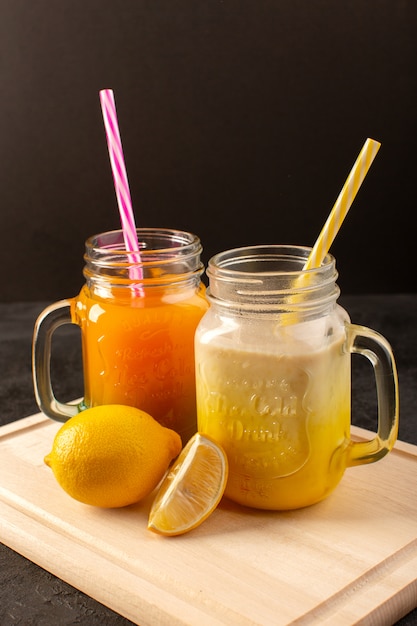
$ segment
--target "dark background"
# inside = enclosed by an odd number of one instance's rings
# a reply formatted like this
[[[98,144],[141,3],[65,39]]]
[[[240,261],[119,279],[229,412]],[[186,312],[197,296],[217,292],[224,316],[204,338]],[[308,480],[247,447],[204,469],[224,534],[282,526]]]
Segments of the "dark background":
[[[416,292],[415,179],[417,116],[417,1],[411,0],[0,0],[0,263],[3,271],[0,289],[0,353],[4,362],[1,388],[2,424],[37,410],[31,385],[30,345],[34,321],[45,302],[77,294],[82,283],[84,240],[94,233],[120,227],[98,96],[100,88],[114,88],[137,225],[182,228],[199,233],[204,245],[204,262],[214,253],[235,246],[260,243],[313,244],[367,136],[379,140],[382,146],[332,249],[336,257],[343,294]],[[126,623],[90,599],[46,573],[0,544],[3,615],[27,618],[52,614],[73,624],[74,608],[82,623]],[[354,296],[346,300],[353,321],[371,326],[391,339],[398,361],[401,392],[400,438],[415,443],[415,304],[413,298],[372,296],[363,302]],[[74,399],[79,349],[71,335],[62,352],[67,375],[59,379],[62,400]],[[360,375],[360,393],[355,394],[359,416],[367,418],[374,388]],[[414,612],[403,624],[415,624]],[[22,305],[3,305],[16,300]]]
[[[120,227],[98,95],[100,88],[114,89],[137,225],[189,229],[202,237],[205,263],[213,253],[235,246],[263,243],[313,244],[367,136],[379,140],[381,148],[331,251],[336,255],[342,293],[416,292],[415,231],[414,227],[417,96],[417,1],[411,0],[0,0],[0,261],[3,272],[0,301],[54,300],[77,294],[82,283],[84,240],[94,233]]]

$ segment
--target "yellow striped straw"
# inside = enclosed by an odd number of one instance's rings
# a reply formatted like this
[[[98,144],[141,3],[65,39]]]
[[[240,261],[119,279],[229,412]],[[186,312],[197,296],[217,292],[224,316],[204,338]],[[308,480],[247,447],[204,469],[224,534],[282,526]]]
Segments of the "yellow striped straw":
[[[337,199],[307,260],[302,270],[311,270],[320,266],[329,250],[332,243],[335,238],[376,155],[381,145],[380,143],[372,139],[368,138],[365,142]],[[281,322],[281,326],[286,326],[295,323],[299,316],[293,312],[289,312],[282,315]],[[301,273],[295,282],[294,288],[303,288],[309,286],[311,277]],[[300,293],[289,298],[289,304],[297,304],[301,302],[303,298]]]
[[[367,138],[357,159],[329,215],[317,240],[303,268],[305,270],[316,268],[320,266],[329,250],[342,224],[369,169],[381,145],[378,141]]]

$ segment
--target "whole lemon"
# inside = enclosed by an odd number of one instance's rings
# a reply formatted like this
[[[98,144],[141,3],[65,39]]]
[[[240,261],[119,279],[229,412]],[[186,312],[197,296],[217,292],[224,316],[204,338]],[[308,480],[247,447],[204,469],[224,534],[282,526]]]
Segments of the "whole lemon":
[[[84,410],[64,423],[55,436],[51,451],[43,460],[52,470],[59,484],[70,496],[83,503],[101,507],[122,507],[139,501],[149,494],[159,483],[171,462],[181,451],[182,445],[180,436],[174,431],[162,426],[150,415],[136,408],[120,405],[103,405]]]

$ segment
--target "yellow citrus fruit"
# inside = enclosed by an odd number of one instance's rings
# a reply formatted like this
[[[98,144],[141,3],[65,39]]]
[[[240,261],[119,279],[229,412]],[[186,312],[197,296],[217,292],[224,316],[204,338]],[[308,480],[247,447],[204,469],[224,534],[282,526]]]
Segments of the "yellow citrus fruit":
[[[139,501],[152,492],[164,475],[170,463],[181,451],[182,445],[180,436],[172,430],[162,426],[150,415],[138,409],[121,405],[105,405],[87,409],[68,420],[59,430],[54,439],[51,452],[43,460],[52,470],[60,486],[73,498],[86,504],[102,507],[122,507]]]
[[[197,433],[191,438],[169,470],[159,488],[151,508],[148,521],[148,530],[165,535],[180,535],[200,525],[216,508],[224,492],[228,475],[228,464],[226,455],[222,447],[215,443],[212,439],[205,435]]]

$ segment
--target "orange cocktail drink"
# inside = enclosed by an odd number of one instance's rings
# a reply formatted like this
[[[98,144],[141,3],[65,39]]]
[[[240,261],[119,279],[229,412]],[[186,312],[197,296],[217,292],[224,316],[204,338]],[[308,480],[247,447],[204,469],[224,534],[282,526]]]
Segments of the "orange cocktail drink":
[[[132,298],[129,289],[114,287],[103,295],[85,285],[73,306],[74,319],[82,328],[83,359],[85,391],[84,402],[87,407],[106,404],[123,404],[137,407],[149,413],[162,424],[179,432],[185,441],[196,431],[194,344],[195,329],[208,305],[204,295],[205,288],[201,284],[197,289],[172,286],[145,288],[143,294]]]
[[[126,251],[122,230],[106,232],[89,238],[86,242],[84,274],[85,282],[78,296],[54,303],[42,312],[35,325],[33,359],[35,393],[40,410],[53,419],[63,422],[82,409],[104,404],[123,404],[144,410],[166,427],[172,428],[180,434],[184,444],[196,431],[196,417],[194,339],[196,327],[209,306],[201,276],[204,269],[200,259],[202,248],[199,238],[194,234],[173,229],[143,228],[137,230],[140,255]],[[65,324],[77,324],[81,330],[84,389],[84,397],[78,404],[62,403],[55,397],[51,382],[50,365],[52,335],[58,327]]]

